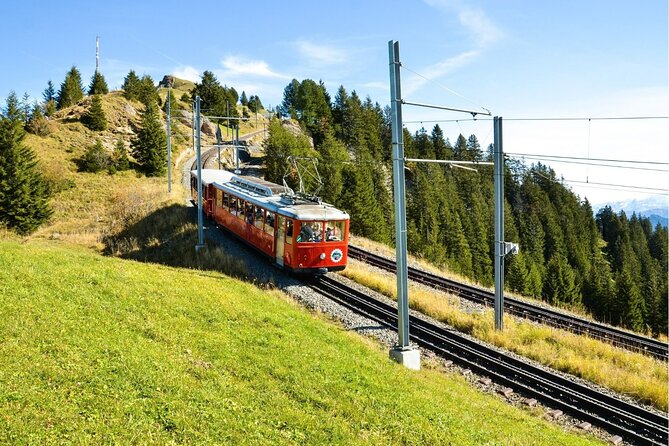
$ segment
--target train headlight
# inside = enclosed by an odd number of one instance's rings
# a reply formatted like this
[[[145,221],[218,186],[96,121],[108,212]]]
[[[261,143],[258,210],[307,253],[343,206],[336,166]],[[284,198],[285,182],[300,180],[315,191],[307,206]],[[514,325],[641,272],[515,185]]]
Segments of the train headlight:
[[[324,260],[326,258],[326,254],[325,253],[321,253],[319,257],[321,259],[319,260]]]

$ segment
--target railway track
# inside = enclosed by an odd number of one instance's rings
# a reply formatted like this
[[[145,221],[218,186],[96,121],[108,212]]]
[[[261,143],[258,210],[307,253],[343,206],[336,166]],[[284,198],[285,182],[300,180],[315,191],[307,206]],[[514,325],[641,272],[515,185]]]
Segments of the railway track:
[[[619,435],[625,440],[636,444],[649,445],[666,445],[669,440],[669,431],[667,418],[565,378],[555,373],[526,363],[489,347],[473,341],[460,334],[413,317],[410,323],[410,336],[412,341],[456,363],[526,396],[534,398],[551,407]],[[394,330],[397,326],[397,309],[325,276],[308,282],[311,288],[350,309],[366,316]]]
[[[669,346],[661,341],[594,322],[568,315],[516,299],[504,296],[504,310],[510,314],[576,333],[590,336],[628,350],[644,353],[663,361],[669,360]],[[443,291],[450,292],[462,298],[488,306],[494,306],[494,293],[461,283],[423,271],[409,267],[409,279]],[[395,261],[366,251],[360,248],[349,245],[348,256],[391,272],[395,272],[396,268]]]

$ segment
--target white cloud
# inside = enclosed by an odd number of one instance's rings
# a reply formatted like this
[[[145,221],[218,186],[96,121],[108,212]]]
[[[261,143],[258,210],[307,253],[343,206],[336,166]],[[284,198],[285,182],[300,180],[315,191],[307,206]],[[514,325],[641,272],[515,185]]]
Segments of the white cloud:
[[[479,47],[484,47],[495,42],[504,36],[504,33],[490,20],[482,9],[464,5],[462,1],[456,0],[424,0],[428,5],[436,8],[450,16],[454,10],[458,15],[458,19],[460,23],[471,35]]]
[[[191,66],[180,66],[172,70],[172,74],[176,77],[182,79],[188,80],[194,82],[200,82],[200,72],[195,68]]]
[[[444,76],[466,65],[476,58],[481,52],[477,50],[471,50],[457,55],[453,57],[446,59],[431,66],[425,67],[420,70],[421,75],[425,76],[425,78],[414,75],[408,76],[403,82],[403,95],[408,96],[418,90],[430,80],[434,80]]]
[[[290,79],[289,76],[272,71],[267,63],[261,60],[251,60],[235,56],[229,56],[224,59],[221,62],[225,70],[222,74],[222,77],[227,78],[233,78],[239,76],[252,76],[285,79]]]
[[[484,47],[495,42],[501,38],[503,34],[488,18],[482,10],[465,8],[460,11],[458,17],[460,22],[473,36],[480,47]]]
[[[303,40],[299,40],[295,44],[301,55],[307,59],[311,63],[315,65],[334,65],[344,63],[348,61],[348,54],[345,50],[332,46],[315,44],[315,43]]]

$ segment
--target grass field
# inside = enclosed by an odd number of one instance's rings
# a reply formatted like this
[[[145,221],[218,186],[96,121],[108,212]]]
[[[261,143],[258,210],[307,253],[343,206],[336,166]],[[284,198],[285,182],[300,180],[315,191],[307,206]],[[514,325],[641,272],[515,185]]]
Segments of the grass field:
[[[462,378],[431,370],[412,372],[388,360],[385,349],[304,311],[278,292],[268,292],[215,273],[172,268],[100,256],[87,249],[61,242],[36,240],[24,243],[0,240],[0,444],[332,444],[575,445],[600,444],[595,440],[566,432],[526,412],[472,389]]]
[[[422,287],[410,285],[409,303],[412,308],[431,316],[477,338],[527,357],[554,368],[631,396],[641,401],[667,411],[668,375],[667,364],[644,355],[616,348],[607,343],[546,326],[521,321],[509,316],[505,316],[503,332],[495,331],[493,322],[494,318],[491,310],[481,314],[469,314],[459,309],[456,303],[458,298],[449,299],[442,293],[431,292]],[[340,274],[396,300],[396,285],[394,276],[381,275],[367,265],[356,261],[350,261],[348,267]]]

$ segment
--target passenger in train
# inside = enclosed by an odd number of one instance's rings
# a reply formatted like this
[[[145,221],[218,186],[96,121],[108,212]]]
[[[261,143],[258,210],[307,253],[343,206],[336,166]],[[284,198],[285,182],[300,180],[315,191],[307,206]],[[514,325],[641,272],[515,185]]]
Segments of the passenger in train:
[[[302,224],[302,225],[299,235],[298,233],[297,241],[300,242],[304,242],[313,241],[314,237],[314,232],[312,228],[307,224]]]

